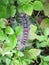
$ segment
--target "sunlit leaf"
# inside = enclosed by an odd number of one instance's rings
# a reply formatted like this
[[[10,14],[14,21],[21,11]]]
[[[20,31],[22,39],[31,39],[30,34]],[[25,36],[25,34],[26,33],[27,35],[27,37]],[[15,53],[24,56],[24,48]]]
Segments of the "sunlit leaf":
[[[18,54],[19,57],[23,57],[25,55],[23,53],[19,51]]]
[[[10,37],[9,35],[4,43],[5,48],[4,51],[6,52],[13,49],[14,48],[15,48],[17,41],[16,36],[14,35],[10,35]]]
[[[6,65],[9,65],[11,61],[9,58],[6,58]]]
[[[39,49],[30,49],[29,51],[30,57],[36,60],[38,55],[40,55],[41,50]]]
[[[33,9],[33,5],[30,4],[26,4],[21,7],[23,7],[23,11],[28,15],[32,15]]]
[[[46,36],[49,35],[49,28],[45,28],[43,32],[45,36],[46,34]]]
[[[16,28],[15,26],[15,31],[16,35],[20,35],[21,29],[20,25],[19,27],[18,25]]]
[[[31,30],[34,34],[37,30],[37,26],[31,24],[30,27],[30,32]]]
[[[14,17],[16,13],[16,9],[15,6],[10,6],[10,10],[11,12],[10,13],[12,17]]]
[[[43,59],[45,60],[43,61],[48,61],[49,63],[49,56],[45,56]]]
[[[34,10],[39,10],[37,11],[43,10],[43,4],[39,1],[34,1],[33,6]]]
[[[0,28],[5,28],[5,22],[2,20],[0,20]]]
[[[49,16],[49,3],[47,2],[45,2],[44,7],[44,12],[46,16]]]
[[[7,26],[5,32],[5,33],[10,35],[13,34],[14,34],[14,33],[13,29],[9,26]]]
[[[40,25],[40,26],[42,29],[45,28],[49,27],[49,19],[48,18],[44,18],[46,19],[43,19]]]
[[[46,47],[47,46],[47,42],[41,42],[40,45],[40,47]]]
[[[42,41],[46,40],[47,38],[45,36],[41,35],[42,36],[37,35],[36,39],[37,37],[37,40]]]
[[[31,31],[29,33],[29,40],[33,40],[37,38],[37,35]]]

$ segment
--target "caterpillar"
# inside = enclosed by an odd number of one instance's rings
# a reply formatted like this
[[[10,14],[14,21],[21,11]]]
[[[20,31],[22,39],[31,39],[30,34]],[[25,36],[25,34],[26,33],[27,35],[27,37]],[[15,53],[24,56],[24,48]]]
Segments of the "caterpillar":
[[[29,27],[28,18],[26,14],[25,13],[21,13],[19,16],[23,26],[23,34],[22,39],[20,43],[19,45],[18,43],[17,50],[23,50],[25,47],[26,42],[27,42],[29,31]]]
[[[28,39],[29,29],[29,20],[28,16],[24,13],[21,13],[18,15],[23,27],[23,30],[21,35],[23,36],[21,37],[22,36],[19,37],[23,39],[21,39],[20,44],[17,45],[17,50],[23,50],[25,47],[26,43]],[[15,18],[10,18],[10,23],[13,24],[11,23],[15,21]],[[18,39],[19,39],[19,38],[18,37]]]

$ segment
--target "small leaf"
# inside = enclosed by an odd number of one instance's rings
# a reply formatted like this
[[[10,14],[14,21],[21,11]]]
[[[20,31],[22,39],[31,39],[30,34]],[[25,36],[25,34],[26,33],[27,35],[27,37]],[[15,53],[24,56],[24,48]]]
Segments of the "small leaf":
[[[40,45],[40,47],[46,47],[47,46],[47,42],[43,41],[45,42],[41,42]]]
[[[16,28],[15,26],[15,31],[16,35],[20,35],[21,29],[20,25],[19,27],[18,25]]]
[[[4,21],[0,19],[0,28],[5,28],[5,22]]]
[[[33,40],[37,38],[37,35],[31,31],[29,33],[29,40]]]
[[[27,65],[28,64],[24,61],[22,61],[22,63],[23,65]]]
[[[10,46],[13,48],[16,46],[17,40],[15,35],[10,35],[9,38],[10,42]]]
[[[34,10],[38,10],[39,11],[43,10],[43,4],[39,1],[34,1],[33,6]]]
[[[17,40],[15,35],[10,35],[10,37],[9,35],[7,39],[4,43],[4,47],[5,46],[4,52],[6,52],[10,50],[11,50],[16,47]]]
[[[44,18],[46,19],[43,19],[40,25],[41,28],[43,29],[49,27],[49,19],[48,18]]]
[[[14,33],[13,29],[9,26],[7,26],[5,32],[5,33],[10,35],[13,34],[14,34]]]
[[[44,12],[46,16],[49,16],[49,3],[47,2],[45,2],[44,5]]]
[[[23,57],[24,55],[20,50],[18,53],[18,57]]]
[[[36,42],[37,48],[46,47],[48,46],[48,43],[45,41],[44,41],[40,43]]]
[[[49,35],[49,28],[45,28],[43,32],[45,36],[46,34],[46,36]]]
[[[2,5],[0,5],[0,18],[5,18],[7,14],[7,7]]]
[[[39,49],[30,49],[29,52],[31,58],[36,60],[38,55],[40,55],[41,50]]]
[[[10,6],[10,10],[11,12],[10,13],[12,17],[14,17],[16,13],[16,9],[15,6],[11,5],[13,6]]]
[[[16,13],[16,7],[13,5],[9,5],[7,8],[7,18],[12,17],[14,17]]]
[[[30,27],[29,36],[29,40],[33,40],[37,38],[37,35],[34,33],[37,31],[37,27],[36,26],[31,24]]]
[[[43,61],[38,65],[48,65],[48,63],[47,62],[43,62]]]
[[[24,6],[23,4],[23,11],[28,15],[32,15],[33,9],[33,5],[29,4],[25,4]]]
[[[20,63],[20,61],[16,59],[13,59],[13,60],[15,64],[15,65],[19,65]]]
[[[49,62],[49,56],[46,56],[42,59],[45,59],[43,60]]]
[[[6,65],[9,65],[11,61],[10,59],[6,58]]]
[[[31,30],[34,34],[37,30],[37,26],[31,24],[30,27],[30,32]]]
[[[42,41],[47,40],[47,38],[45,36],[41,35],[42,36],[37,35],[36,39],[37,37],[37,40]]]

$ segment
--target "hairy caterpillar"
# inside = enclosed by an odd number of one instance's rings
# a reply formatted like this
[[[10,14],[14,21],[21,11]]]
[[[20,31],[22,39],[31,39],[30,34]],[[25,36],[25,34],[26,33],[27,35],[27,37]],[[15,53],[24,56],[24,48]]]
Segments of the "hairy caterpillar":
[[[23,34],[22,39],[20,43],[19,45],[18,43],[17,50],[23,50],[25,48],[25,44],[28,38],[29,30],[28,18],[26,14],[22,13],[20,15],[20,19],[22,23],[23,27]]]
[[[28,17],[25,13],[21,13],[20,15],[19,13],[19,18],[22,24],[23,30],[21,35],[20,38],[22,38],[20,42],[21,43],[17,45],[17,50],[22,50],[26,47],[25,46],[28,39],[29,29],[29,22],[27,21],[29,21]],[[10,21],[11,24],[13,20],[14,23],[15,19],[16,18],[11,18]],[[19,38],[18,37],[18,39],[19,39]]]

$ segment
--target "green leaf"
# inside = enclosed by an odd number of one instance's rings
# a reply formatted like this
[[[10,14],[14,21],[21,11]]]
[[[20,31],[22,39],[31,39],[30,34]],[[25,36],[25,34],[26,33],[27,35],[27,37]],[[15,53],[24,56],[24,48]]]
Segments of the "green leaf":
[[[17,40],[15,35],[11,35],[10,34],[9,39],[11,43],[10,44],[12,47],[13,48],[16,46]]]
[[[19,5],[17,8],[19,13],[23,12],[23,5]]]
[[[13,29],[9,26],[7,26],[5,30],[5,33],[10,35],[13,34],[14,34],[14,33]]]
[[[16,7],[12,5],[11,7],[10,5],[10,10],[11,12],[10,13],[12,17],[14,17],[16,13]]]
[[[33,5],[31,4],[25,4],[23,5],[19,5],[18,8],[19,13],[23,12],[27,14],[28,15],[32,15],[33,9]]]
[[[48,1],[44,0],[38,0],[41,1],[43,4]]]
[[[37,30],[37,26],[31,24],[30,27],[29,36],[29,40],[33,40],[37,38],[37,35],[35,33]]]
[[[5,22],[4,21],[0,19],[0,28],[5,28]]]
[[[10,59],[6,58],[6,65],[9,65],[11,61]]]
[[[25,4],[31,2],[31,0],[17,0],[17,3],[20,4]]]
[[[4,5],[8,5],[9,4],[9,0],[2,0],[2,2]]]
[[[40,25],[40,26],[42,29],[47,28],[49,27],[49,19],[48,18],[44,18],[46,19],[43,19]]]
[[[0,48],[0,54],[4,53],[3,52],[2,48]]]
[[[11,5],[7,6],[7,18],[12,17],[14,17],[16,13],[16,7],[14,5]]]
[[[7,7],[2,5],[0,5],[0,18],[5,18],[7,14]]]
[[[33,9],[33,5],[29,4],[25,4],[24,6],[23,4],[23,11],[28,15],[32,15]]]
[[[16,59],[13,59],[15,65],[19,65],[20,63],[20,61]]]
[[[40,47],[46,47],[47,46],[47,42],[43,41],[45,42],[41,42],[40,45]]]
[[[24,6],[23,4],[23,11],[28,15],[32,15],[33,9],[33,5],[29,4],[25,4]]]
[[[4,35],[3,31],[0,29],[0,40],[3,41],[4,41],[5,38]]]
[[[41,35],[42,36],[37,35],[36,39],[37,37],[37,40],[42,41],[47,40],[47,38],[45,36]]]
[[[45,36],[49,35],[49,28],[45,28],[43,32]]]
[[[29,40],[33,40],[37,38],[37,35],[31,31],[29,33]]]
[[[14,4],[15,0],[9,0],[9,4]]]
[[[43,62],[43,65],[48,65],[48,63],[47,62]]]
[[[47,62],[43,62],[43,61],[38,65],[48,65],[48,63]]]
[[[20,13],[23,12],[27,14],[28,15],[32,15],[33,9],[33,5],[31,4],[26,4],[18,6],[18,10]]]
[[[41,51],[40,49],[30,49],[29,52],[31,58],[36,60],[38,55],[40,55]]]
[[[15,35],[12,35],[8,36],[8,37],[4,43],[5,49],[5,51],[11,50],[16,47],[17,40]]]
[[[37,42],[36,43],[37,48],[40,48],[40,44],[41,43]]]
[[[47,41],[48,47],[49,45],[49,39],[48,37]]]
[[[19,27],[18,25],[16,28],[15,26],[15,31],[16,35],[20,35],[21,29],[20,25]]]
[[[42,59],[45,59],[43,60],[49,62],[49,56],[46,56]]]
[[[25,55],[20,51],[18,51],[18,57],[23,57]]]
[[[37,26],[36,26],[32,24],[30,26],[30,32],[31,30],[34,34],[37,30]]]
[[[49,3],[47,2],[45,2],[44,5],[44,12],[46,16],[49,16]]]
[[[34,1],[33,6],[34,10],[38,10],[39,11],[43,10],[43,4],[39,1]]]
[[[40,43],[36,42],[37,48],[43,47],[47,47],[48,45],[49,44],[45,41],[44,41]]]
[[[22,63],[23,65],[27,65],[28,64],[24,61],[22,61]]]

